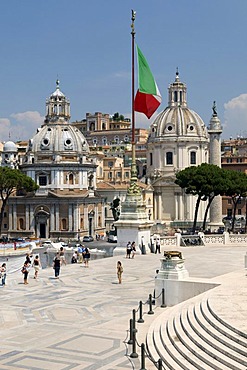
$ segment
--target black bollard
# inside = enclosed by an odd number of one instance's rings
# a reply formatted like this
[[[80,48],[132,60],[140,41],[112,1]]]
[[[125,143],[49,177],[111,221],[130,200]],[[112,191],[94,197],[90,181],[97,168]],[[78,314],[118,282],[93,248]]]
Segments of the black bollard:
[[[145,345],[143,342],[141,345],[141,369],[139,370],[146,370],[145,365]]]
[[[148,314],[154,314],[153,310],[152,309],[152,294],[149,294],[149,309]]]
[[[136,325],[136,311],[134,308],[132,311],[133,326],[133,332],[137,333],[135,332],[137,332]]]
[[[140,323],[144,323],[144,320],[142,316],[143,312],[142,314],[142,304],[143,304],[141,300],[139,303],[139,318],[137,322]]]
[[[136,333],[133,329],[133,338],[132,349],[132,353],[130,355],[131,358],[137,358],[138,356],[138,354],[136,352]]]
[[[166,289],[162,288],[162,294],[161,298],[162,296],[162,301],[161,306],[162,308],[166,307],[165,302],[165,290]]]
[[[128,344],[133,344],[133,319],[130,319],[130,338],[128,342]]]
[[[159,359],[158,362],[158,370],[162,370],[163,366],[162,365],[162,359]]]

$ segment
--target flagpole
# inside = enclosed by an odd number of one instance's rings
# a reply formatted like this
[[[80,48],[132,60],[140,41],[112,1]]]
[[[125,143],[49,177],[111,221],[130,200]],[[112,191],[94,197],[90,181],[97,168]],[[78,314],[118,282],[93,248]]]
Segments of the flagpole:
[[[135,99],[135,25],[134,25],[136,13],[133,9],[132,11],[132,15],[131,19],[132,21],[131,25],[132,45],[132,57],[131,61],[132,79],[132,156],[131,173],[130,186],[128,189],[128,194],[130,195],[141,194],[140,189],[138,185],[137,184],[137,176],[136,157],[136,153],[135,132],[135,109],[134,105]]]

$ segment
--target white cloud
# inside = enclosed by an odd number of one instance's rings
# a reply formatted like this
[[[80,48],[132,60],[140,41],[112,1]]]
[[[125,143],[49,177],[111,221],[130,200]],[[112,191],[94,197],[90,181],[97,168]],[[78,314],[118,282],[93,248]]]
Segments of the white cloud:
[[[223,134],[223,138],[228,138],[231,136],[234,138],[240,136],[247,137],[247,94],[242,94],[232,99],[223,105],[225,110],[224,113]]]
[[[0,118],[0,141],[5,141],[10,140],[14,141],[23,140],[27,140],[33,137],[36,132],[37,128],[41,126],[44,121],[44,117],[41,116],[39,112],[35,111],[26,111],[28,112],[16,113],[10,114],[10,118]]]
[[[41,116],[39,112],[35,111],[25,111],[27,112],[18,113],[14,113],[9,116],[12,117],[18,121],[23,122],[23,121],[30,122],[36,125],[37,124],[41,125],[43,123],[44,119],[45,118]]]

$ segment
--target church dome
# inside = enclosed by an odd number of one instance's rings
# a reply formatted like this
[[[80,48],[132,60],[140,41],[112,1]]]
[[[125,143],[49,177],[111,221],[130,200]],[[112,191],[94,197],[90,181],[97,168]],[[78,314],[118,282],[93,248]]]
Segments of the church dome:
[[[17,147],[15,143],[11,141],[7,141],[4,145],[3,148],[3,152],[17,152]]]
[[[158,115],[151,126],[150,142],[156,139],[167,140],[177,139],[188,140],[192,140],[195,138],[208,139],[208,135],[206,127],[201,117],[195,112],[187,107],[186,94],[186,85],[180,81],[178,72],[177,71],[175,80],[169,87],[169,101],[166,109]]]
[[[82,132],[77,128],[69,123],[70,115],[70,104],[69,100],[60,90],[58,79],[56,82],[56,89],[46,101],[46,114],[44,122],[41,128],[39,128],[36,134],[29,143],[28,151],[38,154],[41,159],[44,154],[47,159],[52,154],[61,159],[63,158],[76,157],[89,153],[89,146]],[[61,154],[61,158],[56,156]]]
[[[78,154],[89,152],[89,147],[82,133],[75,127],[69,124],[58,124],[54,123],[52,124],[48,124],[42,127],[32,139],[32,151],[35,152],[50,152],[48,153],[57,152],[75,152]]]

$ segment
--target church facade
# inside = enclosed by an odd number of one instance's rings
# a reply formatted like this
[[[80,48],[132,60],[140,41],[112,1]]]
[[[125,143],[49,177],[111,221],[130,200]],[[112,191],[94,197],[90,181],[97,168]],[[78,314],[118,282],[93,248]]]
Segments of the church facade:
[[[185,191],[175,184],[176,172],[184,169],[190,166],[197,166],[202,163],[210,163],[210,143],[212,131],[209,133],[201,117],[187,106],[187,87],[181,80],[177,71],[175,80],[169,87],[168,106],[155,119],[150,128],[150,134],[147,144],[147,177],[154,189],[154,219],[159,223],[163,223],[175,228],[188,228],[192,226],[196,201],[196,197],[186,194]],[[214,154],[219,160],[218,164],[220,167],[220,135],[217,136],[218,142],[213,146]],[[206,206],[206,202],[201,202],[198,215],[198,224],[202,223]]]
[[[46,101],[46,114],[44,123],[34,136],[29,142],[25,155],[19,169],[29,176],[39,185],[39,190],[35,194],[19,195],[10,197],[6,214],[3,223],[8,231],[8,236],[28,237],[35,236],[39,238],[68,238],[78,239],[84,235],[94,235],[105,230],[105,201],[96,191],[96,165],[89,155],[89,147],[82,132],[70,123],[70,102],[60,89],[59,81],[57,81],[56,89]],[[3,151],[2,164],[11,166],[10,159],[14,157],[14,150],[8,141],[7,153]]]

